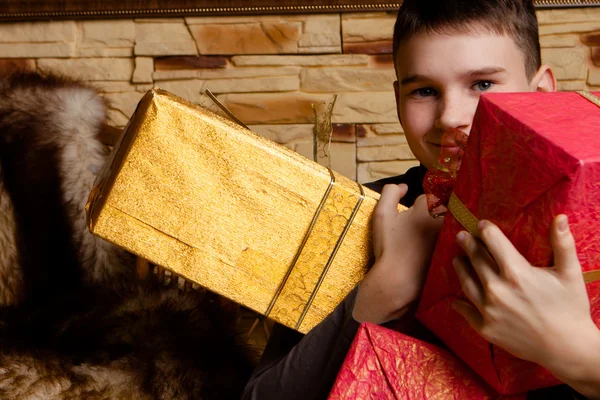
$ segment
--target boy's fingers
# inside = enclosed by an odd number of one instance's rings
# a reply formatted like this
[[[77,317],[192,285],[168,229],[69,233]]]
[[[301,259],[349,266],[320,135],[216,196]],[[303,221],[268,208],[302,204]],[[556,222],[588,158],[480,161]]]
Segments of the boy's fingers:
[[[483,326],[483,318],[480,312],[472,305],[462,300],[456,300],[451,306],[464,317],[474,330],[475,329],[479,334]]]
[[[484,291],[473,270],[465,261],[458,257],[453,259],[453,265],[459,279],[463,292],[479,310],[484,305]]]
[[[486,246],[489,253],[499,267],[501,273],[505,275],[514,275],[515,269],[516,267],[529,264],[525,258],[519,253],[510,241],[496,225],[488,221],[480,221],[478,226],[481,239]]]
[[[397,185],[393,184],[386,184],[383,188],[379,201],[377,205],[377,212],[392,212],[396,212],[400,199],[404,197],[408,190],[408,186],[404,184]]]
[[[494,260],[490,256],[480,242],[479,242],[471,235],[465,231],[461,231],[457,236],[458,243],[465,252],[469,258],[474,270],[475,270],[481,282],[484,286],[491,280],[495,279],[497,275],[494,264]]]
[[[555,269],[560,273],[560,272],[575,268],[580,271],[580,266],[578,258],[574,239],[568,225],[568,219],[566,215],[559,215],[554,220],[551,228],[550,237],[550,242],[553,248]]]

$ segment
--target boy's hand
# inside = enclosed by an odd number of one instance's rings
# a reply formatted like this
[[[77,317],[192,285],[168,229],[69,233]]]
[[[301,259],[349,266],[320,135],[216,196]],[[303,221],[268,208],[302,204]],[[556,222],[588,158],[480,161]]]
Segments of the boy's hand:
[[[417,299],[421,291],[439,231],[442,223],[441,219],[433,219],[428,212],[425,196],[419,197],[410,209],[400,214],[397,210],[398,202],[407,193],[407,185],[385,185],[382,194],[373,216],[373,242],[376,262],[360,284],[353,313],[353,317],[358,321],[380,324],[400,317],[408,305]]]
[[[457,300],[455,307],[484,339],[503,348],[517,357],[540,364],[548,369],[560,379],[577,389],[577,384],[572,381],[591,378],[588,370],[582,370],[584,365],[593,366],[598,372],[598,356],[590,359],[590,352],[600,354],[600,333],[591,318],[589,301],[576,251],[574,239],[569,229],[566,216],[560,215],[554,221],[549,235],[554,254],[554,266],[550,268],[533,268],[504,235],[497,226],[487,221],[481,221],[479,225],[481,242],[466,232],[457,234],[457,241],[467,254],[468,259],[456,258],[453,263],[465,294],[473,304]]]

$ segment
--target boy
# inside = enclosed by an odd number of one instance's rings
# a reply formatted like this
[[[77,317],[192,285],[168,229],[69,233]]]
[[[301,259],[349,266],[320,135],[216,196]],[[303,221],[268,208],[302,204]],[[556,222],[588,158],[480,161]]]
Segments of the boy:
[[[327,397],[360,322],[393,323],[407,333],[414,333],[414,306],[422,287],[440,223],[427,214],[421,183],[426,169],[432,167],[439,155],[442,133],[449,128],[457,128],[468,134],[481,92],[556,91],[556,83],[551,68],[541,65],[536,15],[531,0],[405,0],[399,12],[394,32],[394,61],[398,80],[394,84],[399,118],[411,149],[421,164],[404,175],[376,182],[368,186],[382,192],[373,220],[375,264],[358,287],[349,294],[330,316],[303,338],[279,326],[275,328],[262,360],[246,388],[244,399],[319,399]],[[492,256],[469,234],[462,232],[456,237],[469,258],[453,262],[470,303],[457,303],[456,308],[484,338],[518,356],[543,365],[571,387],[589,397],[600,397],[600,332],[591,320],[589,303],[566,217],[558,216],[550,232],[557,266],[552,270],[533,269],[494,225],[483,220],[480,226],[480,236]],[[575,392],[564,385],[530,394],[530,398],[575,396]],[[405,213],[396,212],[397,201],[412,207]]]

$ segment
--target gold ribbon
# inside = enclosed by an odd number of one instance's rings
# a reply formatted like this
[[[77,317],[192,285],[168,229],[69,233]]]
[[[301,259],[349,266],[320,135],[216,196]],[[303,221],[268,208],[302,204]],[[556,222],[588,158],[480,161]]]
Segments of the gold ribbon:
[[[459,223],[472,235],[478,235],[478,228],[477,228],[479,221],[468,209],[462,201],[458,198],[454,192],[451,193],[448,205],[448,209]],[[600,281],[600,270],[593,270],[591,271],[583,272],[585,284]],[[577,93],[599,107],[600,107],[600,98],[588,92],[581,91]]]
[[[348,219],[341,234],[337,241],[305,306],[295,326],[296,331],[299,329],[313,302],[334,260],[336,255],[344,240],[365,198],[365,194],[362,185],[358,184],[360,195],[351,214]],[[276,304],[298,261],[313,231],[319,217],[326,203],[335,184],[335,175],[329,166],[330,182],[315,213],[301,244],[296,253],[289,268],[283,278],[264,315],[267,318]],[[205,92],[215,103],[219,107],[235,122],[247,129],[250,129],[242,122],[216,98],[210,90],[206,89]],[[255,328],[252,326],[251,331]],[[329,107],[333,108],[333,104]]]
[[[337,253],[343,242],[365,198],[365,194],[362,185],[358,184],[360,195],[355,206],[344,227],[335,245],[307,302],[304,306],[303,310],[295,326],[296,331],[299,329],[313,302],[333,262]],[[309,226],[301,244],[298,249],[293,260],[270,303],[264,315],[269,316],[281,294],[298,261],[324,207],[335,184],[335,176],[332,170],[328,169],[331,179],[328,187],[325,192]]]
[[[448,209],[459,223],[470,233],[475,236],[479,233],[477,228],[479,221],[468,209],[460,199],[453,192],[449,200]],[[600,270],[593,270],[591,271],[583,272],[585,284],[600,281]]]

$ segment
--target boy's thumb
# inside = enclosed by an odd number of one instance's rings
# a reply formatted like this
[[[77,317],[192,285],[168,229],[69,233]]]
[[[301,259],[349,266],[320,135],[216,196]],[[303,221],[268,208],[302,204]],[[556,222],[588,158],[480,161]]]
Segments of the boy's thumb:
[[[575,269],[579,271],[581,269],[578,258],[574,238],[569,228],[568,219],[566,215],[559,215],[554,219],[551,230],[550,239],[554,255],[554,263],[555,269],[559,272]]]
[[[397,185],[393,184],[386,184],[383,188],[377,207],[376,211],[380,213],[385,213],[389,212],[393,213],[397,213],[397,209],[399,201],[404,197],[408,190],[408,186],[404,184]]]

